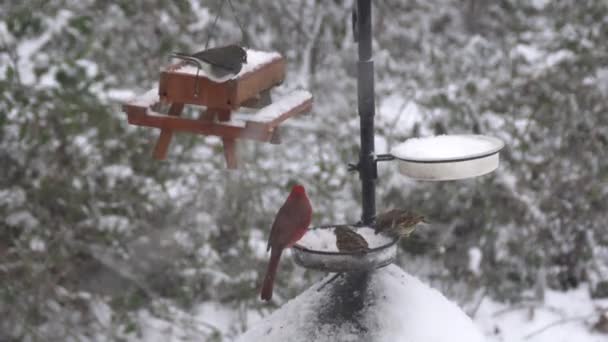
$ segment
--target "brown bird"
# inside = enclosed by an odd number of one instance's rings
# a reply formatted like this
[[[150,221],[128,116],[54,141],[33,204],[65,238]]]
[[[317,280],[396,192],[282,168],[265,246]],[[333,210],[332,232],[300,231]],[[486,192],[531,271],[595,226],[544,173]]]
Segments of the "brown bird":
[[[273,286],[281,255],[284,249],[293,246],[306,232],[311,221],[312,208],[303,186],[299,185],[295,185],[285,202],[279,210],[275,218],[270,234],[266,251],[271,250],[271,255],[264,278],[261,293],[261,299],[267,301],[272,298]]]
[[[337,247],[340,252],[359,252],[363,253],[368,251],[369,249],[368,243],[365,238],[356,232],[345,225],[335,226],[334,233],[336,236],[336,243]]]
[[[426,222],[424,216],[419,215],[403,209],[393,209],[376,216],[375,233],[383,233],[401,238],[406,237],[413,233],[417,224],[422,222]]]

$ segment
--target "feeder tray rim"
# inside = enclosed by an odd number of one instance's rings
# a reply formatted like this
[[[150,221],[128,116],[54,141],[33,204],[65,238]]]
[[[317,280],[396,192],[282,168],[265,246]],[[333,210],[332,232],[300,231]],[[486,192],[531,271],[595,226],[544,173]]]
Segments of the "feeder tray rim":
[[[491,149],[484,151],[460,157],[442,158],[436,158],[432,159],[426,158],[413,158],[401,157],[391,151],[390,155],[398,160],[407,162],[429,164],[440,163],[461,162],[485,158],[495,154],[501,151],[505,145],[503,141],[497,138],[491,136],[474,134],[456,134],[452,135],[445,135],[447,136],[454,137],[481,138],[497,145]],[[432,136],[430,137],[422,137],[417,139],[432,138],[436,136]]]
[[[361,252],[353,251],[355,252],[325,251],[315,250],[307,248],[296,243],[292,248],[308,253],[312,254],[323,255],[335,255],[333,256],[342,255],[363,255],[383,250],[388,248],[396,244],[400,239],[396,237],[393,237],[391,242],[385,244],[377,247],[371,248],[365,252]],[[321,229],[325,229],[334,228],[338,226],[346,225],[356,227],[367,227],[357,224],[335,224],[331,225],[323,225],[314,227],[308,230]]]

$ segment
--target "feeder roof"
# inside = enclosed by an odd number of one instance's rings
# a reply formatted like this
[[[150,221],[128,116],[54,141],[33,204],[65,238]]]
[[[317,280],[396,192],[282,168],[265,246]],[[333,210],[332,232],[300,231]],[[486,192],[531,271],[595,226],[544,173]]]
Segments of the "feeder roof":
[[[334,289],[331,285],[319,288],[327,279],[322,280],[277,310],[238,338],[237,342],[260,341],[270,342],[329,341],[369,341],[394,342],[398,341],[417,342],[444,342],[463,341],[472,342],[483,341],[483,337],[466,314],[444,296],[393,264],[372,273],[364,297],[363,306],[356,321],[343,322],[329,321],[319,318],[319,313],[324,311],[331,302]],[[362,295],[354,292],[352,296]],[[341,281],[337,279],[334,283]]]

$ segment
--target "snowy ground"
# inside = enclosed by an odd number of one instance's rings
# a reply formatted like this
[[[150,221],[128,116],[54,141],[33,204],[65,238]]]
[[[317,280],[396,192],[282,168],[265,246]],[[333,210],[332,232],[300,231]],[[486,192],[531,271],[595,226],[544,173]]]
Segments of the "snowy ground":
[[[592,300],[588,294],[588,290],[584,285],[579,288],[568,292],[547,291],[544,304],[536,303],[508,305],[496,302],[486,298],[482,302],[473,320],[480,331],[484,332],[487,342],[608,342],[608,335],[593,331],[592,326],[598,319],[600,309],[608,310],[608,300]],[[194,310],[192,316],[185,314],[170,316],[179,323],[165,321],[147,314],[140,315],[140,321],[144,327],[141,336],[130,340],[151,342],[162,341],[183,341],[209,338],[215,330],[215,337],[223,336],[227,342],[237,335],[237,331],[243,328],[235,326],[235,321],[243,314],[215,303],[205,303]],[[247,316],[247,323],[249,327],[266,324],[257,312],[249,312]],[[455,337],[452,341],[460,341]]]
[[[608,334],[604,334],[593,332],[592,327],[599,317],[600,309],[608,310],[608,299],[594,301],[589,296],[587,286],[582,286],[577,289],[567,292],[547,291],[544,304],[526,305],[517,305],[511,306],[486,300],[482,303],[476,316],[475,321],[488,338],[488,342],[517,342],[521,341],[542,342],[603,342],[608,341]]]

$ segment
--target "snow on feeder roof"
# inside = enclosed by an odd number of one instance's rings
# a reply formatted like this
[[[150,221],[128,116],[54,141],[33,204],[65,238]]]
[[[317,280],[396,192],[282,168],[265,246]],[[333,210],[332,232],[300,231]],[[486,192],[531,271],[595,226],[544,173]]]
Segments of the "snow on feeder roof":
[[[320,281],[255,325],[237,339],[238,342],[262,341],[267,342],[307,342],[362,341],[395,342],[452,342],[456,341],[479,342],[484,340],[481,334],[468,316],[436,290],[393,265],[373,271],[367,278],[356,278],[350,279],[346,276],[326,285],[326,279]],[[361,307],[350,307],[349,297],[363,298]],[[351,317],[343,317],[344,311],[355,310]]]
[[[242,68],[237,75],[231,75],[229,74],[220,78],[216,77],[209,73],[204,69],[200,69],[192,64],[180,63],[179,66],[172,72],[194,75],[207,78],[212,81],[218,83],[222,83],[235,78],[243,78],[248,74],[255,71],[264,66],[274,63],[274,62],[281,63],[283,58],[278,52],[270,51],[261,51],[249,49],[245,49],[247,56],[247,63],[243,64]]]
[[[499,166],[499,151],[504,147],[504,143],[497,138],[481,135],[442,135],[437,136],[409,139],[393,148],[390,154],[399,161],[401,174],[420,180],[453,180],[480,176],[493,171]]]

